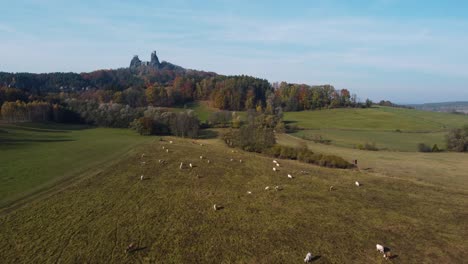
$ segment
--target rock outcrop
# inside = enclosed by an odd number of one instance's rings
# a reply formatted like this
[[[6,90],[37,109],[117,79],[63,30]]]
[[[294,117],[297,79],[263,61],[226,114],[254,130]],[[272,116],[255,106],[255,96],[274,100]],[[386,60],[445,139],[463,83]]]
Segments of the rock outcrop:
[[[153,51],[151,55],[151,61],[149,62],[149,66],[156,68],[159,68],[160,67],[160,63],[156,53],[156,51]]]
[[[134,56],[131,61],[130,64],[130,68],[137,68],[141,66],[142,65],[142,61],[139,59],[137,55],[134,55]]]
[[[160,62],[158,57],[156,51],[151,52],[151,60],[149,61],[141,61],[136,54],[130,62],[130,69],[139,70],[145,70],[149,69],[160,70],[167,70],[181,72],[187,71],[184,68],[174,64],[164,61]]]

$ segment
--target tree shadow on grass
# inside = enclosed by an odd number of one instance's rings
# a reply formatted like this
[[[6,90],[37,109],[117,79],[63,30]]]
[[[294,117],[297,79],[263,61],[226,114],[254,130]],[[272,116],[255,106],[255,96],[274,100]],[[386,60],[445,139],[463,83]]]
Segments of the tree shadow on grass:
[[[199,135],[198,138],[201,139],[210,139],[217,138],[219,134],[219,133],[213,130],[208,129],[204,129],[202,130],[201,130]]]
[[[75,141],[77,140],[69,139],[4,139],[0,138],[0,146],[11,147],[18,147],[25,146],[32,143],[45,143],[64,142]]]
[[[80,124],[70,124],[48,123],[22,123],[20,124],[12,124],[10,127],[11,129],[18,130],[33,132],[50,133],[68,133],[72,131],[88,129],[92,127],[91,126]]]
[[[297,121],[287,120],[282,122],[286,125],[288,124],[292,124],[299,123]]]

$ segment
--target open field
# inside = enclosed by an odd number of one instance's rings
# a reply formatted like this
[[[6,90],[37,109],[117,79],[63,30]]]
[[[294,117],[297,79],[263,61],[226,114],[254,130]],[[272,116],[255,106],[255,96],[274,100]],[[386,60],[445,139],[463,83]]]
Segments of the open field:
[[[10,202],[28,195],[39,190],[46,188],[57,182],[77,175],[111,160],[139,144],[153,140],[147,137],[141,137],[131,130],[125,129],[89,128],[80,125],[36,124],[6,125],[0,125],[0,182],[0,207]]]
[[[298,132],[294,135],[308,139],[313,139],[318,136],[322,136],[323,139],[331,140],[331,144],[344,147],[353,148],[360,144],[371,143],[375,143],[379,149],[385,149],[397,151],[417,151],[417,143],[425,143],[431,146],[436,144],[441,148],[446,148],[445,137],[448,129],[453,128],[460,127],[468,123],[468,116],[457,115],[444,113],[429,112],[407,109],[384,107],[376,107],[368,109],[337,109],[314,111],[288,112],[284,114],[285,121],[291,122],[305,129]]]
[[[405,180],[367,171],[326,169],[293,161],[281,161],[280,172],[272,172],[272,159],[255,154],[242,152],[233,153],[217,139],[203,140],[204,146],[180,139],[171,138],[174,143],[155,141],[133,149],[115,165],[101,171],[95,176],[81,178],[66,188],[0,217],[0,258],[6,263],[84,262],[107,263],[300,263],[308,251],[317,256],[314,263],[388,263],[375,250],[375,243],[381,243],[391,248],[395,257],[391,263],[462,263],[468,251],[466,221],[468,214],[467,187],[463,184],[456,189],[450,184],[439,186],[430,181]],[[123,250],[132,242],[141,249],[126,255]],[[178,169],[181,161],[194,163],[194,168]],[[265,186],[281,186],[283,191],[265,190]],[[213,204],[225,206],[223,210],[213,211]],[[211,160],[211,164],[199,159],[200,154]],[[445,178],[444,182],[457,181],[456,176]],[[356,179],[363,183],[362,187],[353,186]],[[145,153],[145,165],[141,165],[141,153]],[[167,165],[159,164],[158,159],[166,159]],[[162,144],[171,149],[168,154],[162,148]],[[287,172],[296,176],[291,180],[286,177]],[[140,181],[140,174],[145,174],[146,180]],[[329,191],[330,184],[336,187],[335,191]]]

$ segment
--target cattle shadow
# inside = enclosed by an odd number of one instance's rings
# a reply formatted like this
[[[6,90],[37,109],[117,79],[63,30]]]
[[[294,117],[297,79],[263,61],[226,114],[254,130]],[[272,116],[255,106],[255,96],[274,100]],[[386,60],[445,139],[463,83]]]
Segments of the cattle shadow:
[[[313,262],[319,260],[321,257],[321,255],[316,255],[318,256],[314,256],[311,260],[311,262]]]
[[[128,250],[125,252],[129,253],[132,253],[144,250],[148,247],[144,246],[146,247],[137,247],[133,249]]]

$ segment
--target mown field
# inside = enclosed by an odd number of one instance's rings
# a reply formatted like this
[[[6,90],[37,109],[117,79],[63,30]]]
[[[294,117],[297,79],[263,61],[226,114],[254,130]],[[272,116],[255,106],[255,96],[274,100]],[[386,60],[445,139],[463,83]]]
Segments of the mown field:
[[[18,199],[23,198],[35,192],[49,187],[54,184],[77,175],[86,171],[97,167],[118,157],[137,145],[154,139],[139,136],[133,131],[126,129],[89,128],[81,125],[37,124],[24,124],[14,125],[0,124],[0,207]]]
[[[375,143],[377,148],[395,151],[417,151],[417,143],[424,143],[432,146],[436,144],[441,148],[446,148],[445,137],[448,129],[460,127],[468,123],[468,116],[457,115],[445,113],[428,112],[416,110],[386,107],[376,107],[368,109],[337,109],[313,111],[291,112],[284,113],[284,120],[299,127],[304,129],[293,135],[306,139],[312,140],[321,137],[324,139],[331,140],[331,144],[342,147],[353,148],[360,144],[371,143]]]
[[[197,141],[167,138],[163,142],[155,141],[132,149],[112,166],[100,170],[95,176],[79,178],[69,186],[37,201],[33,201],[14,211],[0,216],[0,258],[5,263],[250,263],[300,263],[309,250],[315,257],[314,263],[388,263],[375,250],[375,244],[380,243],[390,247],[395,257],[390,263],[463,263],[468,251],[466,221],[468,214],[467,185],[455,187],[449,184],[398,178],[366,170],[339,170],[322,168],[293,161],[281,161],[280,172],[272,172],[272,159],[251,153],[233,152],[216,139]],[[131,242],[139,246],[137,251],[127,254],[123,251]],[[178,169],[180,162],[193,163],[195,168]],[[282,186],[282,191],[265,190],[266,186]],[[213,204],[224,206],[223,210],[213,211]],[[353,186],[356,179],[362,183],[361,187]],[[294,175],[295,179],[287,179],[287,173]],[[167,164],[158,163],[159,159],[167,160]],[[328,191],[331,185],[335,186],[336,191]],[[167,154],[161,146],[169,147]],[[142,173],[147,179],[140,182]],[[174,144],[169,144],[167,140],[174,140]],[[207,159],[199,160],[201,154]],[[447,178],[446,183],[455,179]]]

